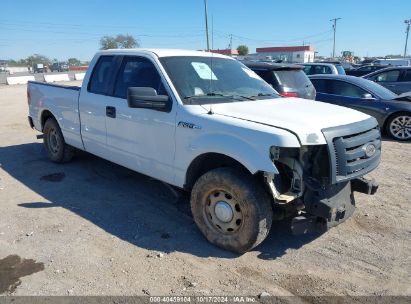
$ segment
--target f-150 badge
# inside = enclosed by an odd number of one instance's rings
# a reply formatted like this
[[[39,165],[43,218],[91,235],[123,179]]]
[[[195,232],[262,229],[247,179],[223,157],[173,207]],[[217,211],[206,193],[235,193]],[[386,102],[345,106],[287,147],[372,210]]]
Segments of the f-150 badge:
[[[180,121],[178,124],[179,127],[193,129],[201,129],[201,126],[199,126],[195,124],[187,122]]]

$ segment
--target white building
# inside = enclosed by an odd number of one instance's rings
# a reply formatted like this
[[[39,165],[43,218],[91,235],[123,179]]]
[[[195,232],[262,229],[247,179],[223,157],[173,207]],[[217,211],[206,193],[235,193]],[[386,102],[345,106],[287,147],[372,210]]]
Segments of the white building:
[[[257,48],[256,51],[258,57],[261,58],[263,57],[268,58],[275,60],[281,60],[284,62],[297,63],[301,63],[314,62],[315,51],[312,46],[291,46],[287,47],[267,47]]]

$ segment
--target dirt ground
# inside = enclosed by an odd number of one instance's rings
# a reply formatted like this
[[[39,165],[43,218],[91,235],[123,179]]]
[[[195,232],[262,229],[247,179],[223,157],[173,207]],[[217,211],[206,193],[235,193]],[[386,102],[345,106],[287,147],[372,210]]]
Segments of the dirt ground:
[[[375,197],[356,193],[357,209],[353,217],[341,225],[321,235],[291,236],[288,221],[275,222],[267,240],[254,250],[243,255],[236,255],[219,249],[208,243],[197,229],[191,217],[187,196],[177,196],[163,183],[84,153],[68,164],[59,165],[48,162],[41,141],[35,138],[38,133],[30,129],[27,122],[26,86],[0,86],[0,244],[0,293],[18,295],[257,295],[264,291],[274,295],[330,296],[335,295],[411,295],[411,144],[384,140],[382,163],[371,175],[381,184]],[[7,265],[15,265],[16,273],[7,276]]]

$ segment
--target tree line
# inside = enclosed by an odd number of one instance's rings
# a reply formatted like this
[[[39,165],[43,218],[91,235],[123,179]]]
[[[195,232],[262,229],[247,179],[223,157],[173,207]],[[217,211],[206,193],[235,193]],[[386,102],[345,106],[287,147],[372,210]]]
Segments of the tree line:
[[[44,55],[38,54],[34,54],[32,55],[27,57],[27,58],[16,60],[11,59],[6,61],[9,66],[18,66],[31,67],[35,64],[37,64],[41,63],[45,65],[50,65],[54,63],[55,62],[61,62],[55,58],[56,59],[51,59],[48,57]],[[87,65],[88,63],[89,62],[82,63],[79,59],[75,58],[68,58],[67,61],[68,65],[73,66],[79,66],[83,64]]]
[[[107,35],[102,37],[99,42],[101,50],[114,49],[124,49],[140,47],[140,42],[136,38],[131,35],[119,34],[115,36],[109,36]],[[6,61],[9,66],[25,66],[30,67],[36,64],[41,63],[46,65],[50,65],[55,62],[60,62],[56,59],[51,59],[45,55],[39,54],[34,54],[26,58],[17,60],[10,59]],[[237,48],[239,55],[246,55],[250,52],[246,45],[239,45]],[[68,58],[67,61],[68,65],[73,66],[79,66],[83,63],[78,59],[73,57],[74,58]],[[82,64],[88,64],[87,62]]]

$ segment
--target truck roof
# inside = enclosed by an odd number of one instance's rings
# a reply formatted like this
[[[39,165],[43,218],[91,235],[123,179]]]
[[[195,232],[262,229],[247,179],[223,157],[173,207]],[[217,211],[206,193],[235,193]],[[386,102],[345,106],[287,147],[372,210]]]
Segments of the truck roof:
[[[145,54],[149,53],[154,54],[158,57],[186,56],[214,57],[225,58],[232,58],[227,56],[215,53],[204,51],[187,50],[179,49],[161,49],[139,48],[135,48],[133,49],[112,49],[100,51],[96,54],[101,54],[108,55],[106,54],[120,55]]]

